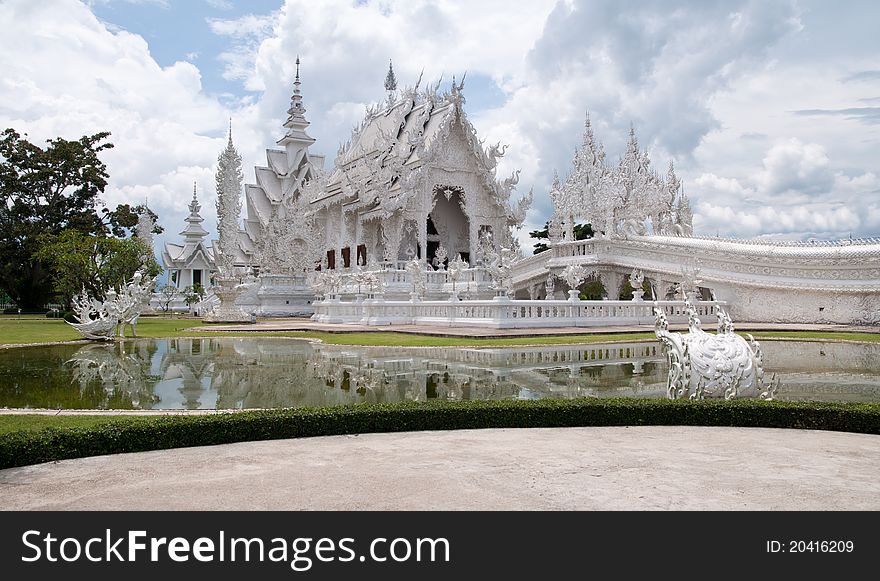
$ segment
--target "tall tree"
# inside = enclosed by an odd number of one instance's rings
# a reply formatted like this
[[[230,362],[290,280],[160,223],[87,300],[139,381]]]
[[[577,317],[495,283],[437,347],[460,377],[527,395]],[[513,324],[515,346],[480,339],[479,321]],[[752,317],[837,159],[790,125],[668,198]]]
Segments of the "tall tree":
[[[89,296],[103,300],[111,287],[118,292],[137,270],[142,269],[154,280],[162,271],[150,248],[141,240],[136,237],[122,239],[110,236],[89,235],[69,228],[57,236],[44,238],[45,242],[37,253],[36,258],[49,266],[55,290],[61,298],[62,304],[69,305],[73,296],[85,290]]]
[[[539,240],[534,246],[533,254],[538,254],[549,250],[548,244],[540,240],[549,240],[549,222],[546,222],[543,229],[529,232],[529,236]],[[573,231],[575,236],[575,240],[581,240],[593,237],[594,233],[591,224],[575,224]]]
[[[47,236],[56,236],[66,230],[75,230],[86,235],[105,236],[118,226],[120,217],[107,210],[102,217],[96,210],[109,176],[98,154],[114,146],[106,141],[110,134],[103,132],[71,141],[60,138],[49,140],[45,149],[35,145],[13,129],[6,129],[0,136],[0,290],[4,291],[23,309],[40,307],[51,297],[53,290],[51,266],[38,253]]]

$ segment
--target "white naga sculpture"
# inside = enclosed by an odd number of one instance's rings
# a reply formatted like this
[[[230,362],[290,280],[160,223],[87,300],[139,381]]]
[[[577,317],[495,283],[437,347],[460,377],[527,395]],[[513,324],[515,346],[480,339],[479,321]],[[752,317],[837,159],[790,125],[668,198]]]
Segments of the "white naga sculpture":
[[[668,330],[668,323],[664,311],[655,304],[655,333],[662,344],[669,364],[669,373],[667,381],[667,398],[672,399],[688,399],[723,398],[727,400],[742,397],[758,397],[765,400],[773,399],[779,383],[774,376],[768,384],[764,383],[763,353],[759,344],[751,335],[747,335],[748,341],[735,333],[731,318],[719,307],[717,311],[718,323],[718,333],[713,335],[703,331],[695,307],[686,299],[686,307],[689,317],[689,331],[685,333],[673,333]]]
[[[86,291],[72,299],[78,323],[70,323],[83,337],[93,340],[112,340],[117,329],[120,337],[124,336],[125,325],[130,325],[132,332],[132,336],[136,337],[136,327],[137,321],[151,294],[153,283],[152,279],[138,271],[134,274],[132,279],[118,294],[112,289],[108,291],[106,299],[102,302],[87,296]]]

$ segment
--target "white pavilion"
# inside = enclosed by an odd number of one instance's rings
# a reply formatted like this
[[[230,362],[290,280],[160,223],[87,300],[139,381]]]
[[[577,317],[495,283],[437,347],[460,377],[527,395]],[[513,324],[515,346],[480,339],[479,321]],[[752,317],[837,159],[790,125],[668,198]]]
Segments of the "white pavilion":
[[[189,286],[199,285],[204,288],[208,288],[213,284],[212,279],[216,270],[213,249],[204,242],[208,234],[202,225],[204,220],[200,215],[201,206],[198,202],[196,188],[194,184],[192,199],[189,205],[190,215],[185,219],[186,227],[179,233],[183,238],[183,244],[166,242],[162,254],[163,265],[169,277],[169,283],[182,290]]]

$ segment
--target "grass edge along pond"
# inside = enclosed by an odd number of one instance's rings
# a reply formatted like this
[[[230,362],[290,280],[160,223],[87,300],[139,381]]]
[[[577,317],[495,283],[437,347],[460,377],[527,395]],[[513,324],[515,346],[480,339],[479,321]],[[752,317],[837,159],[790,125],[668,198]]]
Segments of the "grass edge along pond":
[[[317,331],[257,331],[221,332],[191,331],[195,327],[206,327],[200,320],[146,317],[141,319],[138,325],[139,338],[212,337],[282,337],[319,340],[327,344],[366,346],[424,346],[428,347],[451,346],[483,346],[487,347],[525,345],[582,344],[599,342],[655,339],[654,332],[620,333],[594,333],[579,335],[560,335],[483,338],[459,337],[443,337],[406,333],[379,331],[344,333],[333,333]],[[22,345],[74,341],[81,338],[77,332],[63,321],[51,319],[0,317],[0,345]],[[880,333],[796,331],[756,331],[750,333],[757,338],[816,339],[880,342]]]
[[[570,400],[415,402],[233,412],[202,415],[134,417],[94,420],[95,416],[79,416],[68,422],[69,416],[51,416],[59,426],[66,424],[79,427],[45,427],[27,429],[19,418],[19,430],[0,435],[0,469],[83,457],[264,440],[367,433],[462,429],[664,425],[756,427],[830,430],[872,434],[880,434],[880,404],[764,401],[756,400],[710,401],[679,401],[624,398],[581,398]]]

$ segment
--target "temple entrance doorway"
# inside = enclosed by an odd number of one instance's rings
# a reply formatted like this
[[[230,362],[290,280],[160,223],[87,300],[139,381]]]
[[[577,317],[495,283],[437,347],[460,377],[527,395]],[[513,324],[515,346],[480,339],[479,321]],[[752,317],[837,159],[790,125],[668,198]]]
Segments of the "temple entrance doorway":
[[[463,211],[464,201],[464,190],[459,186],[435,185],[434,190],[434,206],[427,218],[427,242],[426,255],[427,263],[438,268],[440,260],[435,260],[441,247],[445,250],[444,265],[460,254],[468,258],[470,250],[469,229],[469,220]]]

